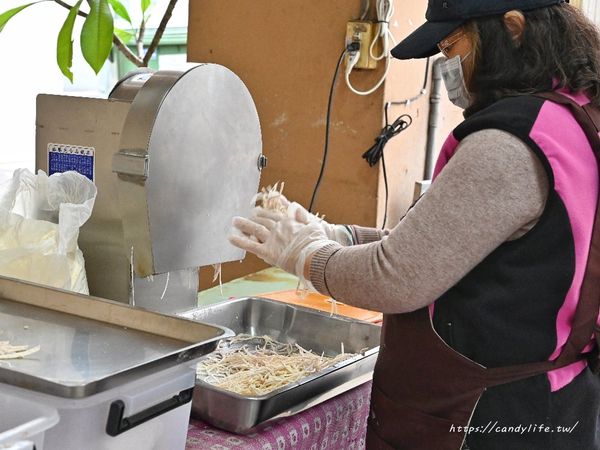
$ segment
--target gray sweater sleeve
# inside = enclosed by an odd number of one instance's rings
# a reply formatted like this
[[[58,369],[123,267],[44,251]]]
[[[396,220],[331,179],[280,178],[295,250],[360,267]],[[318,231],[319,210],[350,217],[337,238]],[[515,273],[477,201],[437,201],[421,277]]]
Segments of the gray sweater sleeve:
[[[456,153],[423,197],[389,233],[361,227],[354,227],[355,239],[363,244],[346,247],[331,243],[314,254],[310,269],[310,280],[317,290],[347,304],[387,313],[399,313],[412,311],[430,304],[456,283],[503,242],[520,237],[534,226],[543,211],[548,193],[548,178],[539,160],[523,142],[511,134],[498,130],[484,130],[472,134],[462,141]]]
[[[355,225],[350,226],[352,233],[353,241],[357,244],[365,244],[381,240],[385,236],[389,234],[389,230],[382,230],[375,228],[362,227]]]

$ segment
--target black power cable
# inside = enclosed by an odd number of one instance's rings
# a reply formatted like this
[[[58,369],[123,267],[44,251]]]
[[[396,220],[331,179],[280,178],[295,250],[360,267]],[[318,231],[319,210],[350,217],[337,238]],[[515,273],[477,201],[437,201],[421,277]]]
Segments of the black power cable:
[[[375,146],[371,147],[371,149],[363,154],[363,158],[367,159],[371,167],[376,164],[379,159],[379,151],[382,162],[382,166],[384,178],[385,191],[386,195],[385,202],[384,221],[383,219],[382,229],[384,229],[387,221],[388,199],[388,188],[387,175],[384,155],[383,154],[383,148],[389,139],[404,130],[402,129],[395,134],[386,139],[382,145],[380,150],[374,150],[374,147],[378,147],[377,139]],[[388,107],[391,106],[402,105],[407,106],[416,101],[421,97],[426,94],[431,63],[431,58],[427,58],[426,63],[423,84],[421,89],[418,94],[410,98],[400,101],[391,101],[386,103],[385,110],[386,127],[382,131],[382,135],[388,127],[394,128],[394,124],[405,116],[400,116],[399,119],[390,126],[388,120]],[[408,127],[412,122],[412,117],[406,116],[410,119],[404,129]],[[373,153],[369,153],[372,149]]]
[[[328,153],[330,129],[330,122],[332,106],[333,96],[340,67],[346,53],[351,52],[358,51],[360,47],[360,44],[356,42],[352,42],[343,50],[337,63],[329,94],[326,118],[325,141],[324,145],[323,158],[318,178],[314,188],[308,210],[312,213],[314,205],[317,195],[325,170]]]
[[[385,115],[385,126],[375,140],[375,144],[365,152],[362,156],[368,163],[373,168],[381,159],[384,178],[385,194],[385,201],[384,218],[382,228],[385,228],[387,220],[389,192],[384,154],[384,149],[388,141],[408,128],[412,123],[412,117],[406,113],[400,116],[391,124],[389,124],[388,115],[388,111],[389,103],[386,103],[384,111]]]
[[[427,60],[423,87],[418,95],[410,99],[400,102],[388,102],[385,106],[385,112],[386,126],[382,131],[382,136],[387,129],[396,130],[400,125],[399,120],[405,124],[404,128],[400,129],[394,134],[386,138],[382,144],[380,150],[377,150],[380,135],[376,140],[376,144],[362,156],[369,162],[370,166],[375,165],[381,158],[383,170],[386,195],[384,219],[382,229],[387,221],[388,189],[387,175],[383,150],[387,141],[408,127],[412,122],[412,118],[408,115],[402,115],[391,125],[389,125],[388,116],[388,107],[391,105],[407,105],[421,97],[425,93],[429,74],[430,62],[429,57]],[[346,53],[360,51],[360,44],[357,42],[351,42],[341,53],[337,63],[329,94],[326,118],[325,140],[323,154],[323,158],[319,174],[312,195],[308,210],[312,213],[323,177],[327,161],[329,145],[331,115],[333,96],[340,68],[343,60]],[[400,120],[406,117],[409,121]],[[373,156],[364,156],[368,154]]]

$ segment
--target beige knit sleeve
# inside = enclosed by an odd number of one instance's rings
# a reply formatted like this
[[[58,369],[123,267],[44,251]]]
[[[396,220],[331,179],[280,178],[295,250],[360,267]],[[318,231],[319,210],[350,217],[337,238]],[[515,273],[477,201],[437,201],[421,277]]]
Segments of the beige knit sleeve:
[[[503,242],[520,237],[534,226],[543,211],[548,193],[548,178],[538,158],[522,141],[510,134],[497,130],[483,130],[469,136],[462,141],[456,153],[427,192],[388,235],[381,236],[370,243],[348,247],[332,244],[321,249],[313,256],[310,271],[310,280],[317,290],[347,304],[388,313],[400,313],[415,310],[431,303],[456,283]]]

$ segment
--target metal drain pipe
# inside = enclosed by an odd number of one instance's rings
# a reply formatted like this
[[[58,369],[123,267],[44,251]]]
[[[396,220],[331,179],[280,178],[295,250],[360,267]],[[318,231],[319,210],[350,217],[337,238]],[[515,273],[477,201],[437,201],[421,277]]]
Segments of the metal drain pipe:
[[[424,179],[429,181],[432,177],[435,165],[435,148],[437,131],[439,126],[442,85],[443,81],[441,76],[440,63],[444,61],[444,58],[438,58],[433,62],[431,91],[430,96],[430,101],[429,120],[426,145]]]

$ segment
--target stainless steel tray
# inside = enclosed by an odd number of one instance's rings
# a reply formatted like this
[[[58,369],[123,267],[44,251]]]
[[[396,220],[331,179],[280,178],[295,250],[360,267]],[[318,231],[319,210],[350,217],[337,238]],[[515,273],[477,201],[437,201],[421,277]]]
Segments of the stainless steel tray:
[[[0,360],[0,382],[67,398],[79,398],[98,393],[151,373],[197,359],[215,349],[220,339],[232,336],[232,331],[219,326],[208,325],[177,317],[168,316],[110,301],[0,277],[0,340],[7,340],[16,345],[42,346],[40,351],[22,359]]]
[[[373,324],[317,311],[262,298],[246,298],[223,302],[217,305],[185,312],[182,316],[227,327],[238,333],[243,333],[255,336],[267,335],[281,342],[297,342],[305,348],[330,356],[340,354],[342,342],[346,353],[357,353],[366,348],[365,352],[351,359],[343,361],[314,375],[260,397],[248,397],[224,390],[197,379],[192,406],[193,415],[220,428],[237,433],[246,433],[266,421],[295,414],[370,380],[379,349],[380,327]]]

